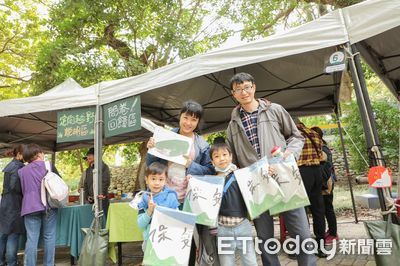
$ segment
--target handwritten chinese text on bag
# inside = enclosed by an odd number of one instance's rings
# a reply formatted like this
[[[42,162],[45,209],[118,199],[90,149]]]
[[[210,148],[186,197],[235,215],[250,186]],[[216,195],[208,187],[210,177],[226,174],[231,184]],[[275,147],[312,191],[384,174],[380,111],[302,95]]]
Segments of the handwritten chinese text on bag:
[[[149,238],[146,245],[143,262],[143,265],[186,265],[188,264],[194,226],[195,226],[196,216],[190,213],[184,212],[163,207],[157,206],[154,211],[149,233]]]
[[[224,177],[220,176],[192,176],[189,181],[187,191],[184,202],[183,210],[197,215],[196,223],[205,225],[210,226],[217,226],[218,216],[219,211],[221,203],[223,189],[224,183]]]
[[[234,172],[240,189],[251,219],[254,219],[266,211],[280,202],[283,197],[283,194],[279,186],[275,180],[267,175],[269,166],[266,156],[248,167],[237,170]]]
[[[281,157],[276,157],[269,159],[270,166],[274,168],[275,172],[271,177],[278,183],[284,194],[284,198],[276,205],[269,210],[271,215],[306,206],[310,204],[298,167],[295,159],[293,155],[291,155],[285,159]]]

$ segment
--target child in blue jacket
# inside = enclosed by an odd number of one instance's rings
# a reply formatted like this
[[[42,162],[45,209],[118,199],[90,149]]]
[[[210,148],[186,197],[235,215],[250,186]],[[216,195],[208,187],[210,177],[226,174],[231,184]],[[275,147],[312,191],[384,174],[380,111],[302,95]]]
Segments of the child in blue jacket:
[[[146,176],[146,182],[148,189],[143,195],[142,199],[138,205],[139,212],[137,220],[138,225],[143,231],[144,229],[143,236],[144,241],[142,247],[144,252],[149,234],[150,225],[153,213],[156,206],[161,206],[174,209],[178,209],[180,204],[178,200],[177,193],[173,190],[165,186],[166,182],[167,174],[168,169],[166,165],[159,162],[152,162],[148,167],[145,174]]]

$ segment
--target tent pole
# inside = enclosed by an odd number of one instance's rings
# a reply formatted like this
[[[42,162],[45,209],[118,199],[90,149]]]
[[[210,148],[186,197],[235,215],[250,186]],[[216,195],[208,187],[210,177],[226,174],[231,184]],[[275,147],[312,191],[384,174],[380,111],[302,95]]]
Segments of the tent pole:
[[[56,152],[54,150],[51,154],[51,161],[52,165],[55,165],[56,156]]]
[[[369,98],[364,75],[362,69],[360,60],[360,56],[355,45],[350,45],[350,43],[346,44],[347,51],[350,56],[349,60],[350,70],[351,71],[358,105],[361,117],[366,139],[367,144],[367,148],[369,155],[369,161],[370,167],[381,165],[381,166],[385,166],[384,160],[380,149],[380,145],[375,122],[373,115],[371,104]],[[377,192],[379,198],[380,206],[382,211],[386,211],[386,206],[384,194],[384,190],[378,187]]]
[[[97,219],[102,210],[102,199],[99,199],[97,195],[102,194],[102,136],[102,129],[103,125],[102,116],[102,107],[99,103],[99,99],[98,99],[97,103],[96,108],[95,134],[94,139],[95,155],[94,153],[95,159],[95,167],[93,171],[93,185],[94,199],[96,207],[95,216]],[[96,88],[96,92],[97,98],[99,98],[99,93],[99,88]]]
[[[341,145],[343,153],[343,157],[345,166],[345,174],[347,178],[350,190],[351,197],[353,210],[355,221],[356,225],[358,222],[358,218],[355,203],[353,189],[350,177],[349,165],[344,142],[342,127],[337,108],[336,107],[335,111],[338,127]]]

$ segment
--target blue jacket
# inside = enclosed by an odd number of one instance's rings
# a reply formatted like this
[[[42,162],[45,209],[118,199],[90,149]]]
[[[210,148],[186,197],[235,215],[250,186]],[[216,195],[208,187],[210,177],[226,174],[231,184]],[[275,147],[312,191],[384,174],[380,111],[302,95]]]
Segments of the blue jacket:
[[[23,197],[21,187],[20,180],[18,174],[18,170],[25,166],[24,164],[14,158],[3,170],[4,174],[4,179],[2,197],[0,207],[0,233],[9,234],[15,233],[19,234],[24,232],[25,228],[21,215],[22,197]]]
[[[180,204],[178,200],[177,193],[173,190],[165,186],[163,190],[157,194],[153,196],[153,200],[156,205],[165,207],[173,209],[177,209]],[[148,239],[149,232],[151,219],[147,212],[148,206],[148,199],[149,197],[147,193],[144,193],[141,202],[138,203],[139,213],[137,220],[138,225],[143,231],[144,229],[143,236],[144,240]],[[151,190],[146,190],[149,192]]]
[[[186,175],[211,175],[215,173],[214,168],[211,161],[209,153],[210,148],[208,143],[199,135],[195,133],[194,145],[195,151],[195,157],[190,166],[186,170]],[[167,164],[167,161],[157,157],[147,153],[146,162],[148,166],[153,162],[158,161],[164,164]],[[178,127],[171,130],[176,133],[180,132]]]

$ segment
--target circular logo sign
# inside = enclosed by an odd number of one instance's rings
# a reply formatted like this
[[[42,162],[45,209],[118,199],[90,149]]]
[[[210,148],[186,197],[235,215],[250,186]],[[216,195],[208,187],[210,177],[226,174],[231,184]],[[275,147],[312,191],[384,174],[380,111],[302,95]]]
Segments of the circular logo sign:
[[[344,62],[345,56],[343,52],[339,51],[338,51],[334,53],[330,56],[329,61],[330,64],[339,64]]]

